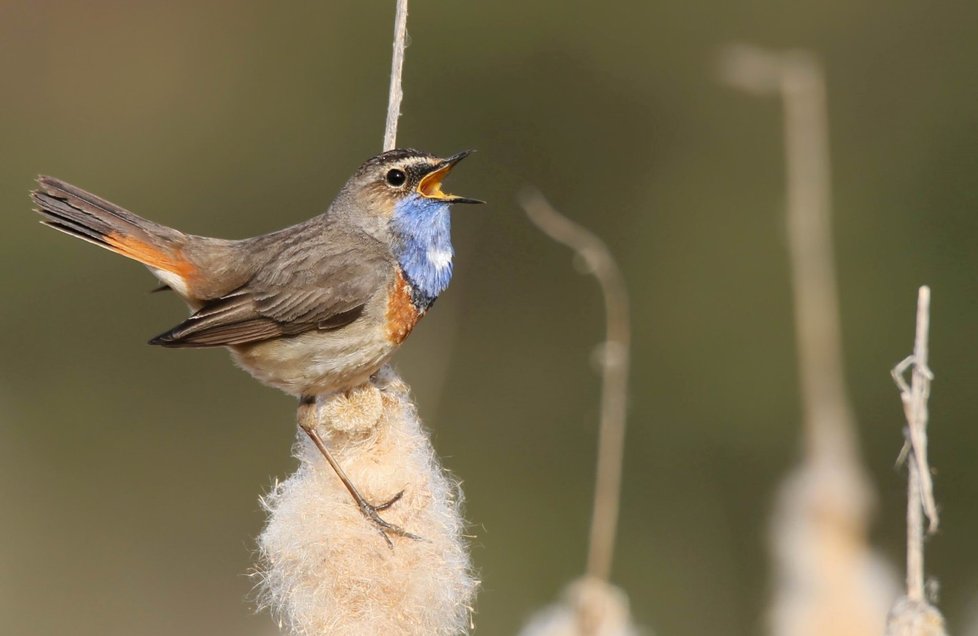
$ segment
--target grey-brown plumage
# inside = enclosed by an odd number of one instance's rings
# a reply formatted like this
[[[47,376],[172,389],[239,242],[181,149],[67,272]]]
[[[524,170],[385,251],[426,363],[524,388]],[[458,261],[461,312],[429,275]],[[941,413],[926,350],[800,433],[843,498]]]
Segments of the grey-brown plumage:
[[[467,152],[445,159],[412,150],[394,150],[367,160],[346,184],[326,213],[283,230],[245,240],[224,240],[187,234],[145,219],[81,189],[51,177],[40,177],[33,199],[46,225],[142,262],[195,310],[187,320],[149,341],[167,347],[229,347],[237,362],[261,381],[296,395],[311,395],[348,388],[364,381],[390,356],[438,294],[421,294],[439,274],[450,273],[451,249],[445,250],[448,204],[475,201],[442,193],[440,181]],[[428,299],[419,307],[418,298]]]
[[[319,217],[288,230],[285,236],[271,235],[237,243],[234,247],[235,256],[247,264],[242,269],[250,273],[247,282],[214,299],[206,299],[204,306],[181,324],[151,340],[151,344],[173,347],[192,347],[237,345],[283,336],[294,336],[310,331],[328,331],[344,327],[361,316],[370,298],[389,283],[395,265],[389,251],[376,240],[323,217]]]

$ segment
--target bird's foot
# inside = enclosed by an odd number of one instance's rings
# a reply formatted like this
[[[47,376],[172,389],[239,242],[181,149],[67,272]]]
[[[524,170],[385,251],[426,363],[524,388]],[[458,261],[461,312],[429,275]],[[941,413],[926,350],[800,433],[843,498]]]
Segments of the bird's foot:
[[[403,497],[405,491],[401,491],[389,500],[376,506],[371,504],[364,499],[359,499],[357,502],[361,512],[377,529],[381,534],[390,549],[394,547],[391,539],[391,535],[401,536],[407,538],[420,541],[421,537],[407,531],[401,527],[390,523],[380,517],[379,512],[386,510]]]
[[[300,401],[299,418],[299,424],[302,429],[310,438],[337,475],[357,505],[364,517],[374,525],[383,537],[389,548],[393,549],[392,535],[399,536],[415,540],[423,540],[422,538],[407,531],[399,526],[390,523],[379,516],[379,512],[387,510],[402,498],[404,494],[403,490],[387,501],[377,505],[370,504],[360,493],[343,469],[330,452],[324,441],[318,433],[315,426],[315,420],[309,416],[314,412],[315,398],[305,397]]]

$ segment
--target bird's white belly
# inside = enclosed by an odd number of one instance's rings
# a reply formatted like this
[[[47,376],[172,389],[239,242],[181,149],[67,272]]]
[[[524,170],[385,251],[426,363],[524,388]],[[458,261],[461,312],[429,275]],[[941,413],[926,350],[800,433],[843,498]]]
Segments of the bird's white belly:
[[[377,327],[356,322],[336,331],[313,331],[296,336],[231,347],[232,355],[236,363],[261,382],[297,396],[319,394],[347,389],[366,382],[394,352],[396,345]]]

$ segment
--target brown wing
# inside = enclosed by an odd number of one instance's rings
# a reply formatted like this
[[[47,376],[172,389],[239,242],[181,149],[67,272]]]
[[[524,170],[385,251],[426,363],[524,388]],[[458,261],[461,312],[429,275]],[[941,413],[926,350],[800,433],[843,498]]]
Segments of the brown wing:
[[[361,316],[367,304],[374,295],[387,289],[393,270],[388,251],[371,237],[326,231],[321,226],[315,231],[282,239],[283,247],[246,285],[231,293],[211,301],[181,324],[153,339],[149,343],[170,347],[204,347],[236,345],[299,334],[314,330],[335,330],[350,324]]]

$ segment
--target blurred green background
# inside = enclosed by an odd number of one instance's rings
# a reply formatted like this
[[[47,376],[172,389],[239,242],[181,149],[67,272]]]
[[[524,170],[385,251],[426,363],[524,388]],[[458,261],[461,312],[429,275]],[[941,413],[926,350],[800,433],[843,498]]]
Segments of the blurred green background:
[[[901,443],[902,411],[888,369],[911,350],[916,286],[928,282],[933,288],[931,446],[944,527],[928,548],[928,569],[942,584],[941,603],[953,632],[962,633],[978,599],[978,361],[978,214],[978,4],[972,1],[673,2],[416,2],[412,6],[399,144],[442,153],[478,148],[451,180],[452,191],[489,200],[489,207],[456,211],[457,274],[452,287],[397,357],[446,465],[464,481],[482,585],[476,619],[478,634],[509,634],[584,568],[598,406],[598,377],[589,359],[603,332],[600,296],[592,280],[575,275],[568,252],[533,230],[513,201],[519,186],[535,183],[567,214],[599,232],[619,258],[632,294],[635,338],[629,437],[615,580],[629,592],[637,621],[673,636],[761,634],[770,586],[766,533],[772,494],[799,454],[799,411],[783,225],[783,178],[780,103],[733,91],[717,83],[717,51],[731,40],[815,50],[827,66],[835,204],[835,233],[848,375],[867,463],[881,496],[873,540],[898,564],[902,558],[905,478],[892,467]],[[167,351],[143,343],[186,315],[174,297],[146,294],[156,281],[136,264],[38,226],[26,195],[37,172],[57,175],[155,220],[195,233],[237,238],[277,229],[322,211],[354,167],[380,149],[387,96],[393,2],[251,3],[6,2],[0,3],[0,267],[4,289],[0,328],[0,633],[13,635],[272,634],[274,625],[247,603],[255,537],[263,522],[257,495],[293,468],[294,402],[234,369],[223,351]]]

